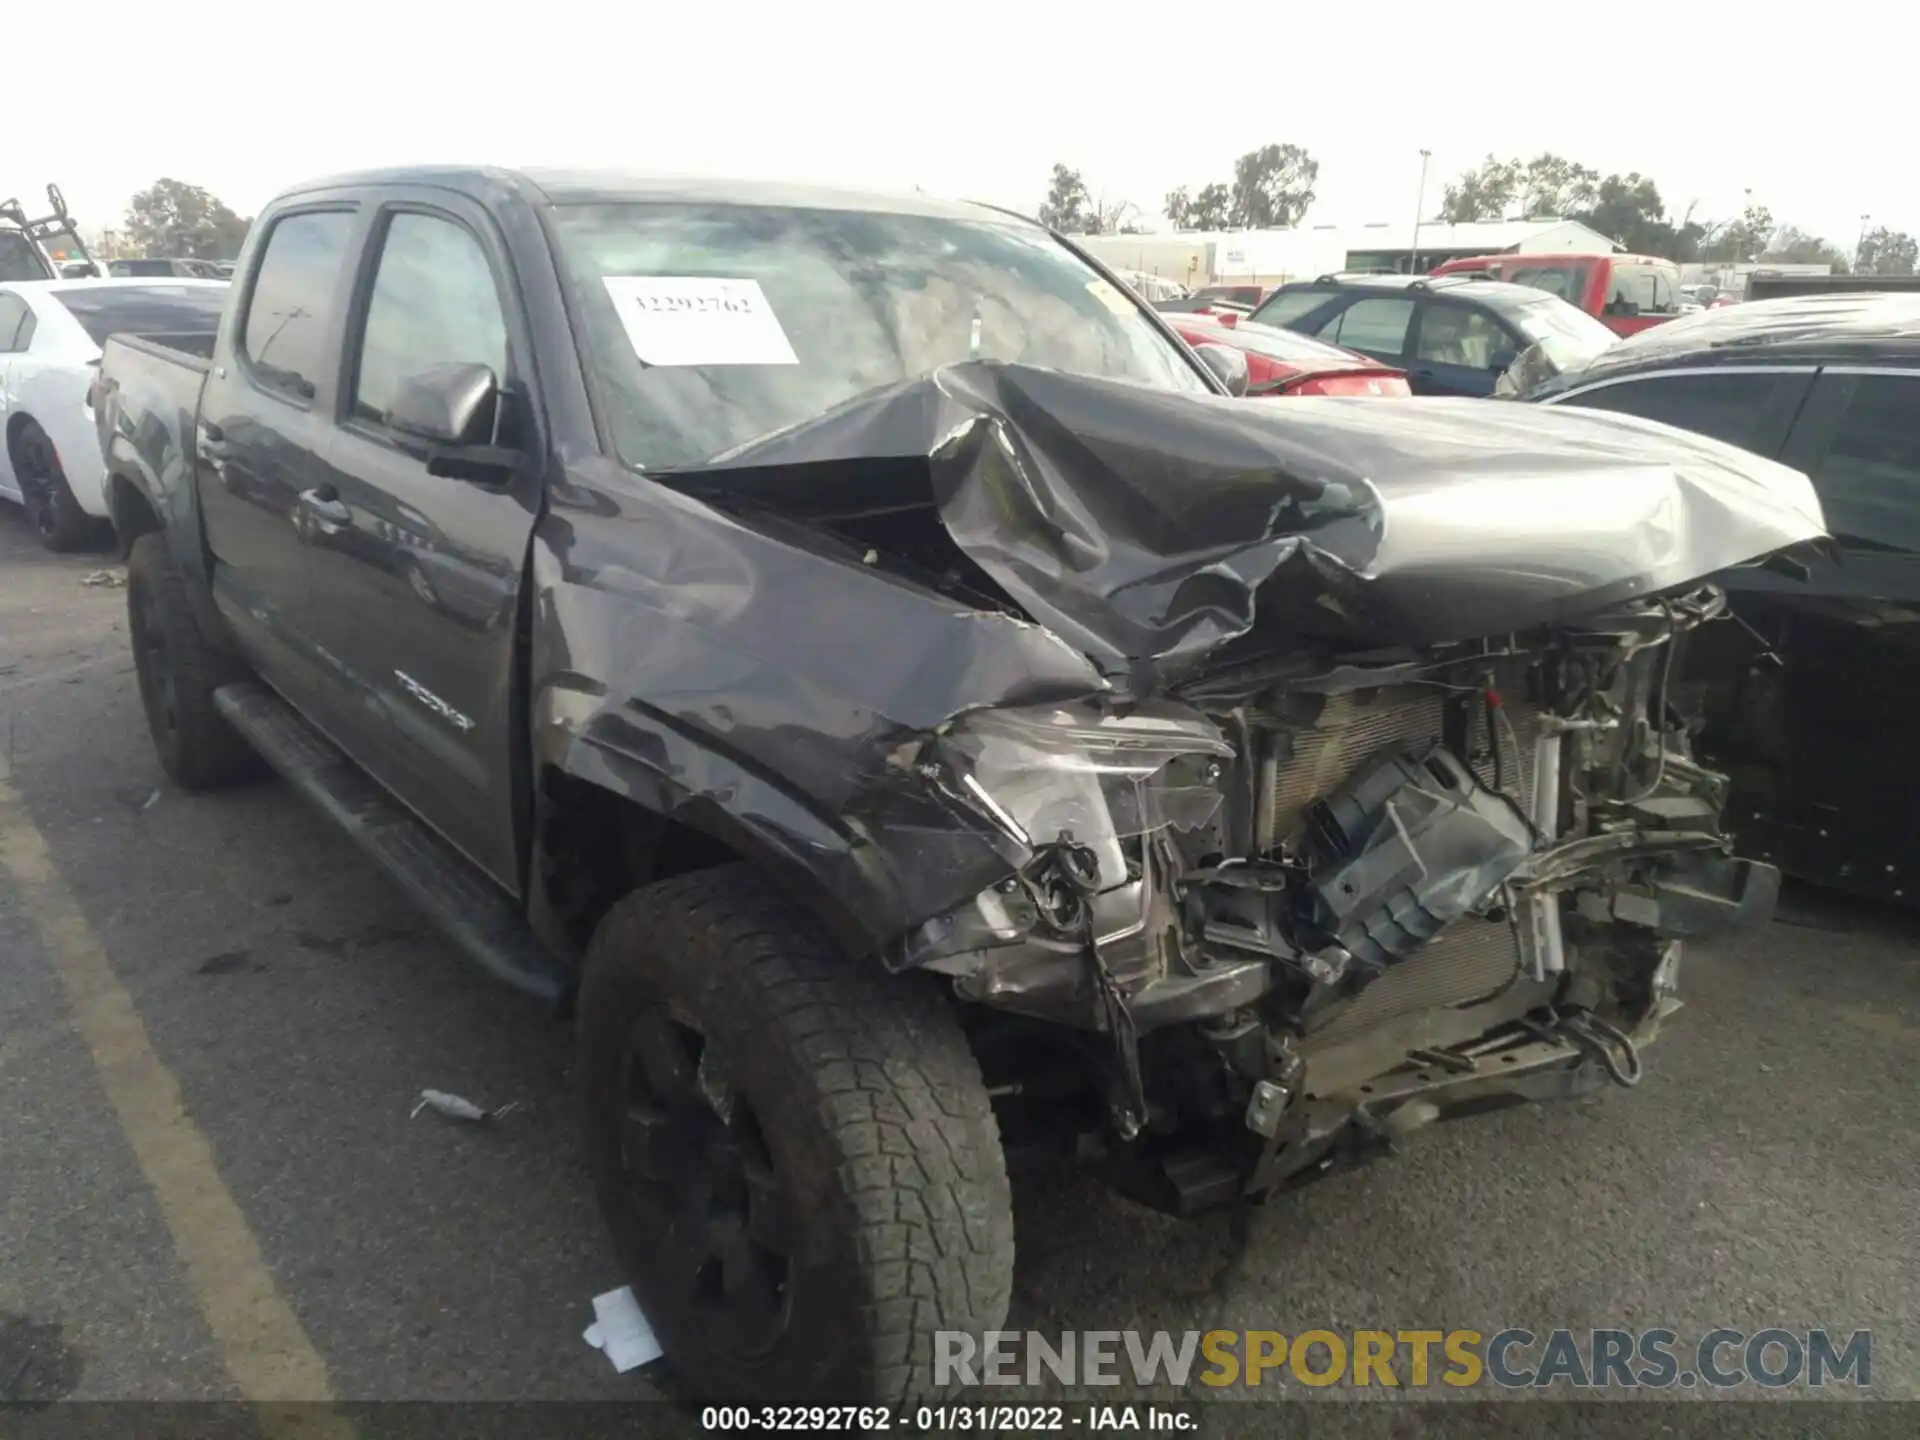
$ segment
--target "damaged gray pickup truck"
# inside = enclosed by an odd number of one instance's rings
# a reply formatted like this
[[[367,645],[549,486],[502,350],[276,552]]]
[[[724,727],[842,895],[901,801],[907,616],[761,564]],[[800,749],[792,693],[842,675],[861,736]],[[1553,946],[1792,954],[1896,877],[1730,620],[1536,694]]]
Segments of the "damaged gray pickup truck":
[[[115,337],[96,393],[143,701],[167,773],[195,789],[241,779],[262,755],[344,827],[483,966],[575,1015],[590,1164],[630,1279],[687,1387],[711,1398],[899,1399],[929,1392],[934,1333],[1002,1324],[1014,1260],[1009,1159],[1077,1155],[1139,1199],[1181,1213],[1273,1193],[1441,1118],[1638,1079],[1642,1049],[1673,1006],[1680,938],[1767,916],[1778,876],[1732,853],[1718,826],[1725,781],[1695,763],[1668,688],[1677,647],[1724,608],[1707,576],[1822,540],[1821,515],[1804,476],[1712,441],[1611,415],[1445,401],[1238,400],[1232,362],[1190,350],[1107,273],[1035,224],[982,208],[767,187],[431,169],[326,180],[281,197],[255,222],[218,338],[192,354],[161,337]]]

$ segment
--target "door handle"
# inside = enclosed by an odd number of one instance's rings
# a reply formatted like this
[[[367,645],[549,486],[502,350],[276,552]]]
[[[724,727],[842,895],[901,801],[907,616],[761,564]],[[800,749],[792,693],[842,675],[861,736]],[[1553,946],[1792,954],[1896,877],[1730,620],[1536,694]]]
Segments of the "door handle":
[[[318,529],[325,535],[336,534],[352,525],[352,514],[348,506],[338,498],[337,490],[330,484],[324,484],[299,493],[301,504],[314,517]]]

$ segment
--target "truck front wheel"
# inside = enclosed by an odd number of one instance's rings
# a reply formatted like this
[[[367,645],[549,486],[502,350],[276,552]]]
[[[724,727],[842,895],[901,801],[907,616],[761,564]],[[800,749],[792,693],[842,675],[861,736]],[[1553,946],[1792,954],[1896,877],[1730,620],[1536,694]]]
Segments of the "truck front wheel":
[[[945,997],[915,977],[891,976],[841,955],[812,919],[743,866],[727,866],[648,885],[618,902],[598,928],[586,957],[577,1018],[589,1156],[608,1223],[631,1283],[677,1374],[700,1399],[897,1403],[951,1389],[932,1372],[936,1331],[981,1332],[1003,1324],[1013,1276],[1013,1225],[1004,1155],[979,1069]]]
[[[166,775],[188,790],[207,790],[264,772],[264,764],[214,706],[214,690],[246,677],[245,666],[202,634],[185,588],[187,582],[160,533],[140,535],[129,552],[127,571],[129,630],[141,698],[156,751]]]

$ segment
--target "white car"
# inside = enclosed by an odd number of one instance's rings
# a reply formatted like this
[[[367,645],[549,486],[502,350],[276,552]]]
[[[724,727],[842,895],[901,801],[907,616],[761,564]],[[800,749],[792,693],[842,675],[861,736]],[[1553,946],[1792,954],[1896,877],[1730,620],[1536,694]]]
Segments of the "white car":
[[[108,516],[103,464],[88,395],[106,337],[112,333],[163,333],[177,346],[184,337],[215,333],[228,285],[225,281],[143,278],[0,282],[0,497],[21,503],[42,543],[56,552],[82,544]]]

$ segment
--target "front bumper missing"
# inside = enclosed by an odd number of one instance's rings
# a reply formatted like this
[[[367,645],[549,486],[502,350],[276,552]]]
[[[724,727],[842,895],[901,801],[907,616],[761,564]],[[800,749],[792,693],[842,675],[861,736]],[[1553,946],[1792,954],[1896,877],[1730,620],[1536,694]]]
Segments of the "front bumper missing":
[[[1410,1053],[1404,1066],[1388,1075],[1330,1094],[1306,1093],[1276,1123],[1243,1190],[1256,1197],[1316,1178],[1342,1165],[1368,1160],[1390,1149],[1395,1138],[1434,1123],[1533,1102],[1577,1098],[1616,1083],[1631,1084],[1638,1079],[1637,1062],[1627,1078],[1607,1062],[1594,1043],[1569,1030],[1556,1033],[1533,1019],[1524,1019],[1470,1045]],[[1664,1019],[1681,1007],[1678,999],[1662,995],[1632,1029],[1621,1033],[1630,1056],[1655,1040]]]

